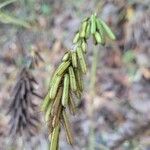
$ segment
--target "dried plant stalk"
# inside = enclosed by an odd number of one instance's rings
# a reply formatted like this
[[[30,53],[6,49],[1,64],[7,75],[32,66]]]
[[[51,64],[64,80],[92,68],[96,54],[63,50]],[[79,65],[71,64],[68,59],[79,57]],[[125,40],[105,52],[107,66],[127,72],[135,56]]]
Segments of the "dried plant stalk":
[[[23,134],[23,132],[27,132],[29,136],[36,134],[38,130],[39,123],[39,119],[35,113],[37,110],[37,106],[33,100],[33,96],[35,96],[41,98],[41,96],[40,96],[36,93],[35,92],[34,84],[38,84],[37,83],[35,79],[31,74],[27,68],[23,68],[19,76],[15,86],[12,93],[11,98],[12,102],[7,113],[10,114],[11,118],[9,122],[10,126],[10,134],[14,135],[18,133],[21,134]]]

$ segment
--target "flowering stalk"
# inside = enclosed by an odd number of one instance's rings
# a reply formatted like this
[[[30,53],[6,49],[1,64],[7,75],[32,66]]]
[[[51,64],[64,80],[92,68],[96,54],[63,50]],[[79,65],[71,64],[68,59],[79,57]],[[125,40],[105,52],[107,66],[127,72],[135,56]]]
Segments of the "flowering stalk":
[[[12,93],[11,98],[12,101],[8,111],[8,115],[9,113],[11,117],[9,122],[10,128],[10,134],[13,136],[17,134],[23,135],[24,134],[25,134],[31,137],[31,136],[36,134],[38,132],[40,120],[39,119],[35,113],[37,110],[38,106],[33,98],[33,96],[35,96],[39,98],[41,98],[41,96],[36,93],[35,90],[35,84],[37,84],[37,82],[32,74],[31,74],[29,69],[25,67],[21,70],[21,71]]]
[[[51,137],[51,143],[50,150],[57,150],[58,148],[59,137],[60,129],[60,124],[62,123],[66,131],[67,140],[69,144],[73,145],[73,137],[71,129],[66,110],[69,108],[69,113],[74,114],[76,110],[76,106],[74,101],[72,100],[76,97],[80,99],[83,91],[83,78],[82,80],[83,75],[87,73],[87,68],[85,59],[85,55],[87,50],[87,40],[92,36],[95,45],[100,44],[105,46],[106,38],[112,39],[110,40],[115,40],[115,36],[111,30],[104,21],[98,18],[96,14],[92,14],[91,17],[89,17],[83,20],[81,26],[77,32],[73,40],[73,44],[75,45],[75,48],[66,52],[61,61],[61,62],[58,67],[54,73],[50,82],[50,85],[49,90],[43,102],[41,108],[43,109],[41,110],[45,112],[45,119],[48,124],[49,129],[49,133]]]

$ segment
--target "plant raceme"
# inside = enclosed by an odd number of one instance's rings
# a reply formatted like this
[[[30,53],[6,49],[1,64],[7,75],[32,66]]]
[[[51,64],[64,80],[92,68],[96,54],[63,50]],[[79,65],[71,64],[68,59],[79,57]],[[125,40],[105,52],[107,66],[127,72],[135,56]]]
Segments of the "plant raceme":
[[[73,137],[67,113],[68,112],[72,113],[70,114],[75,114],[76,110],[76,105],[74,100],[72,99],[76,98],[81,99],[81,95],[83,91],[83,81],[82,76],[86,73],[87,69],[85,58],[85,56],[87,48],[87,41],[92,35],[95,46],[97,44],[99,44],[104,45],[106,41],[106,37],[112,40],[115,40],[115,36],[111,30],[108,26],[103,20],[98,18],[96,14],[92,14],[91,17],[84,19],[82,23],[73,40],[73,42],[75,46],[74,50],[70,50],[65,53],[59,65],[53,75],[50,82],[49,90],[43,102],[41,108],[43,109],[41,110],[45,112],[45,119],[48,124],[50,138],[51,138],[50,150],[58,150],[60,129],[61,123],[65,129],[68,143],[72,145],[73,143]]]

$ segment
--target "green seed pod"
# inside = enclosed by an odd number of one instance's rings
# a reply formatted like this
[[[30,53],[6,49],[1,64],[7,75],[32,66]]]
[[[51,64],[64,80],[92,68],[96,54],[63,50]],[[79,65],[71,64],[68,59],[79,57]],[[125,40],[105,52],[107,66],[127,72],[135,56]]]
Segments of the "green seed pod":
[[[91,34],[94,34],[96,31],[96,20],[95,22],[96,18],[95,20],[96,16],[92,14],[91,19]]]
[[[79,32],[77,32],[73,40],[73,44],[77,43],[80,37],[80,36]]]
[[[86,29],[88,22],[86,21],[84,21],[81,26],[80,33],[79,33],[81,38],[84,38],[86,33]]]
[[[41,106],[41,111],[46,112],[48,106],[51,100],[50,99],[49,94],[47,94],[44,99]]]
[[[45,114],[45,121],[48,122],[50,118],[52,108],[52,104],[54,103],[50,102],[50,104],[49,104]]]
[[[82,72],[82,73],[86,73],[86,69],[87,71],[86,66],[86,65],[85,61],[82,50],[79,46],[77,49],[77,54],[79,62]]]
[[[105,45],[105,33],[104,29],[102,25],[98,19],[96,19],[96,26],[98,30],[101,37],[101,44],[104,45]]]
[[[89,21],[85,32],[85,38],[88,39],[90,35],[90,31],[91,27],[90,28],[90,23]]]
[[[75,75],[78,89],[82,92],[83,90],[83,86],[82,75],[79,69],[76,69],[75,71]]]
[[[94,34],[93,36],[93,42],[96,46],[98,44],[96,40]]]
[[[67,62],[62,62],[59,66],[56,71],[56,74],[59,76],[61,76],[69,66],[70,65],[70,61],[65,61]]]
[[[114,34],[110,28],[108,26],[103,20],[100,20],[100,22],[102,25],[107,35],[111,40],[115,40],[116,38]]]
[[[57,76],[54,78],[57,78],[53,81],[55,81],[52,85],[52,86],[49,92],[50,99],[54,99],[57,93],[58,88],[61,80],[62,76]]]
[[[96,42],[97,43],[101,43],[102,41],[101,37],[99,33],[99,32],[96,31],[94,35]]]
[[[55,71],[52,76],[50,80],[49,86],[49,90],[55,81],[56,77],[56,71]]]
[[[87,46],[85,41],[83,39],[82,42],[81,47],[83,52],[86,53]]]
[[[67,74],[65,74],[64,79],[63,91],[62,100],[62,104],[65,108],[68,104],[68,100],[69,88],[69,75]]]
[[[58,110],[61,100],[63,89],[64,88],[60,87],[55,98],[53,105],[52,112],[51,113],[53,116],[57,114]]]
[[[76,81],[74,72],[72,67],[70,65],[69,69],[69,73],[70,85],[72,91],[76,91],[77,89]]]
[[[89,17],[87,17],[83,19],[83,22],[86,21],[90,20],[89,19]]]
[[[65,54],[62,59],[62,61],[68,61],[70,54],[70,52],[69,52],[65,53]]]
[[[73,144],[74,139],[73,141],[73,135],[71,129],[70,123],[69,123],[67,115],[65,111],[65,110],[62,111],[63,117],[63,125],[64,125],[67,136],[67,140],[70,145],[74,145]]]
[[[59,139],[60,129],[60,125],[57,125],[54,129],[51,136],[51,141],[50,150],[57,150],[58,146]]]
[[[68,105],[69,103],[68,107],[69,105],[69,110],[72,115],[75,115],[76,111],[76,106],[74,101],[71,96],[70,94],[69,99]]]
[[[71,55],[73,68],[74,66],[76,69],[77,65],[77,59],[76,52],[72,52]]]

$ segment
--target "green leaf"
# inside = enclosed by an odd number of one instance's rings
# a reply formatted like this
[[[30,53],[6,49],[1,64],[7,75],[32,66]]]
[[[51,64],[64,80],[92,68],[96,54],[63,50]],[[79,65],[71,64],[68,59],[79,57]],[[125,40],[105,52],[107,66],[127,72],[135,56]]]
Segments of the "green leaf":
[[[26,22],[25,21],[12,16],[8,14],[1,11],[0,12],[0,22],[7,24],[12,24],[20,26],[27,28],[30,28],[30,25]]]
[[[1,3],[0,4],[0,9],[16,1],[18,0],[9,0]]]

